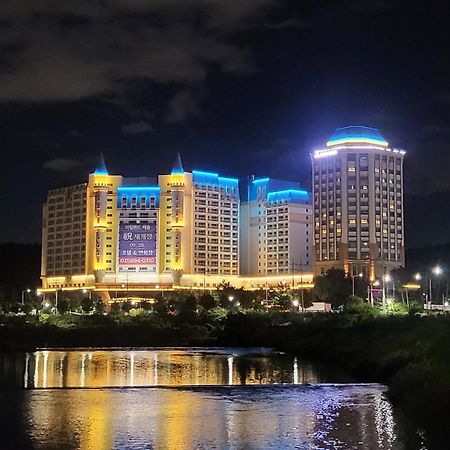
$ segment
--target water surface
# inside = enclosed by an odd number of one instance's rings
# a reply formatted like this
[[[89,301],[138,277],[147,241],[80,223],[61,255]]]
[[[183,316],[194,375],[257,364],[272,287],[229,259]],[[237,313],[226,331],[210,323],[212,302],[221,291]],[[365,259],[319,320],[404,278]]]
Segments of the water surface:
[[[257,349],[251,351],[239,349],[153,349],[143,350],[86,350],[56,351],[44,350],[28,354],[0,356],[0,422],[3,429],[0,448],[10,449],[87,449],[91,450],[114,449],[322,449],[401,449],[405,448],[398,436],[398,429],[391,405],[385,396],[385,387],[374,384],[329,384],[336,381],[333,377],[302,361],[287,355],[273,354]]]

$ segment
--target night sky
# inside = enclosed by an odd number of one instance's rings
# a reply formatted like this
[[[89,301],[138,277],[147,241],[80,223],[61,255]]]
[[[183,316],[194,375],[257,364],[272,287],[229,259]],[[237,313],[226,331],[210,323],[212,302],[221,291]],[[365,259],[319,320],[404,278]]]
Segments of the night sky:
[[[322,145],[336,127],[359,124],[378,127],[391,145],[406,149],[406,191],[410,194],[427,194],[450,191],[450,25],[448,1],[334,0],[330,1],[222,0],[3,0],[0,4],[0,139],[2,152],[0,241],[35,242],[40,240],[41,208],[48,189],[85,181],[102,151],[110,172],[130,176],[152,176],[169,171],[179,150],[187,171],[193,168],[218,171],[226,176],[261,175],[297,180],[310,189],[310,151]]]

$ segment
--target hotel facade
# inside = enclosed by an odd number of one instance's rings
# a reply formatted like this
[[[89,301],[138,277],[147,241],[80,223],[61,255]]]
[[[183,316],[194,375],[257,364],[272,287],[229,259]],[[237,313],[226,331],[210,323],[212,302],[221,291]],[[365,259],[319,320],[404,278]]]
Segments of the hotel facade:
[[[325,147],[312,153],[312,171],[314,222],[314,273],[319,276],[331,268],[342,269],[351,276],[361,275],[373,281],[396,268],[404,266],[404,242],[403,163],[405,152],[391,147],[377,129],[359,126],[351,126],[335,130]]]
[[[127,178],[109,173],[103,158],[94,172],[90,174],[87,183],[51,190],[43,207],[41,291],[49,293],[61,290],[77,290],[96,291],[105,301],[123,291],[141,292],[170,289],[216,289],[222,282],[249,289],[262,289],[284,283],[292,287],[311,287],[312,281],[312,238],[313,216],[310,193],[301,189],[299,183],[251,177],[243,181],[200,170],[184,171],[179,155],[170,173],[153,177]]]

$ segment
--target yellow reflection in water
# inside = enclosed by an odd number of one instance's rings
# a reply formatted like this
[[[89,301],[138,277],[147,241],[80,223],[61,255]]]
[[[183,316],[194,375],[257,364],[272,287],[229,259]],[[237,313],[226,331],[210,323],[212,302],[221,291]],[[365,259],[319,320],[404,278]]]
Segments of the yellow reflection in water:
[[[105,404],[107,393],[100,391],[93,391],[90,396],[89,401],[85,402],[86,408],[83,420],[85,423],[84,431],[80,437],[80,450],[108,450],[112,448],[113,436],[111,432],[111,413],[114,409],[114,405],[109,403]]]
[[[24,387],[48,388],[59,387],[101,387],[122,386],[126,387],[153,386],[220,385],[290,383],[298,384],[318,382],[317,377],[311,368],[287,357],[277,359],[274,364],[273,358],[252,356],[238,357],[231,355],[219,355],[178,351],[108,351],[99,350],[95,351],[38,351],[33,354],[28,354],[24,363]]]

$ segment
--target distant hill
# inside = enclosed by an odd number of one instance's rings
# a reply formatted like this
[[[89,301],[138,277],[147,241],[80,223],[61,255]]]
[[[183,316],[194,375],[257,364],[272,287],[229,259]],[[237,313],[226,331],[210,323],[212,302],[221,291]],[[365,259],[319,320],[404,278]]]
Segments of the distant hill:
[[[443,244],[450,242],[450,192],[439,193],[423,195],[405,195],[405,242],[407,248],[419,248],[432,245]]]

